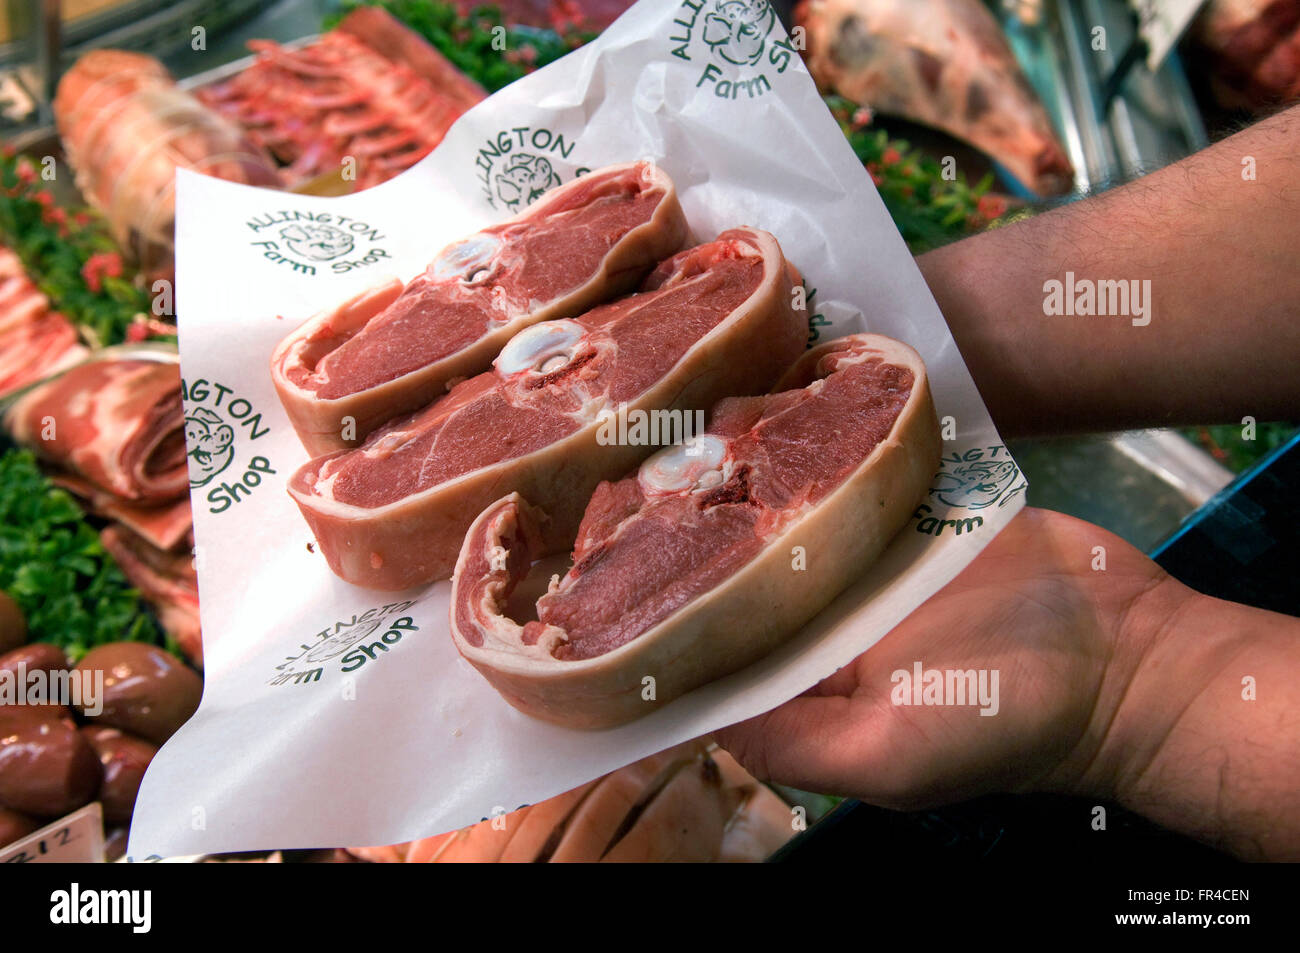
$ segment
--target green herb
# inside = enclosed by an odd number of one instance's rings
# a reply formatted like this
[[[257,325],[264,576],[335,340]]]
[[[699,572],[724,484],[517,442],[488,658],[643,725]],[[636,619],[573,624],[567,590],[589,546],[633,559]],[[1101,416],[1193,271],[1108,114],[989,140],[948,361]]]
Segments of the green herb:
[[[75,661],[96,645],[122,640],[162,643],[162,634],[154,618],[144,611],[138,592],[131,587],[88,523],[72,496],[52,484],[40,471],[31,452],[13,449],[0,457],[0,590],[6,591],[23,611],[32,640],[56,643]]]
[[[0,242],[14,249],[31,278],[57,309],[78,326],[87,342],[95,347],[156,336],[160,323],[145,324],[151,305],[147,291],[135,283],[101,217],[88,209],[68,210],[57,205],[44,185],[36,163],[7,149],[0,156]],[[163,335],[171,330],[162,326]]]
[[[379,6],[424,38],[457,67],[489,91],[494,92],[540,67],[550,63],[593,38],[595,34],[576,30],[559,21],[554,31],[505,26],[499,9],[489,5],[476,8],[463,17],[454,5],[440,0],[344,0],[341,11],[326,18],[325,28],[332,28],[349,12],[361,6]]]
[[[1253,440],[1246,440],[1243,436],[1243,428],[1239,425],[1205,426],[1184,430],[1184,436],[1205,450],[1223,465],[1234,472],[1240,474],[1284,445],[1297,434],[1297,423],[1259,423]]]
[[[1006,198],[989,192],[994,180],[991,174],[973,186],[969,185],[964,176],[945,177],[941,163],[900,140],[890,138],[884,130],[870,128],[871,112],[841,97],[830,96],[825,99],[855,153],[868,169],[891,216],[914,254],[944,245],[990,226],[1008,214],[1009,206]]]

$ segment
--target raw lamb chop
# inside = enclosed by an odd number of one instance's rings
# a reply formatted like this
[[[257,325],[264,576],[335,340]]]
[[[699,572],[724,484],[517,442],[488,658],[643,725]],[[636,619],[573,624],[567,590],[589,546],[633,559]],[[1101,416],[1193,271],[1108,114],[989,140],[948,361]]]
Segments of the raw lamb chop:
[[[198,600],[197,576],[190,547],[168,553],[155,547],[148,541],[120,525],[111,525],[101,532],[100,541],[130,582],[153,607],[165,631],[175,639],[180,649],[195,666],[202,668],[203,661]]]
[[[717,404],[708,432],[692,446],[667,448],[644,462],[635,474],[596,489],[577,535],[572,567],[537,603],[537,618],[521,624],[505,614],[507,599],[539,554],[545,514],[514,492],[486,509],[470,529],[455,570],[450,610],[452,636],[458,649],[511,705],[532,716],[573,728],[603,728],[634,720],[700,685],[745,667],[787,640],[869,566],[908,519],[938,466],[941,437],[923,362],[912,348],[879,335],[859,335],[830,342],[802,357],[772,395],[754,398],[729,398]],[[805,572],[793,567],[795,546],[805,551]],[[655,701],[643,697],[646,676],[655,678]]]
[[[663,262],[647,280],[642,292],[572,318],[544,322],[519,333],[498,355],[494,369],[464,382],[425,410],[377,430],[362,447],[313,459],[290,478],[289,490],[305,516],[332,570],[347,581],[372,588],[398,590],[449,576],[466,530],[487,504],[515,489],[546,508],[550,519],[542,536],[558,549],[569,544],[590,495],[600,481],[620,475],[652,451],[649,441],[618,440],[618,419],[635,426],[649,411],[678,411],[675,432],[659,443],[684,439],[687,422],[681,414],[710,406],[723,395],[764,392],[806,345],[807,317],[793,310],[791,275],[775,237],[754,229],[738,229]]]
[[[990,154],[1024,184],[1042,196],[1068,192],[1073,180],[1073,169],[1042,104],[1026,80],[998,23],[980,0],[805,0],[795,16],[807,31],[807,66],[820,87],[875,109],[942,129]]]
[[[416,410],[445,393],[448,382],[485,370],[502,346],[519,331],[538,322],[575,315],[633,287],[660,261],[680,248],[688,231],[671,179],[651,163],[607,166],[546,193],[522,214],[445,248],[423,272],[404,286],[396,279],[313,317],[281,343],[272,358],[272,376],[279,395],[303,444],[313,456],[352,446],[395,416]],[[354,434],[346,430],[347,418],[353,421]]]

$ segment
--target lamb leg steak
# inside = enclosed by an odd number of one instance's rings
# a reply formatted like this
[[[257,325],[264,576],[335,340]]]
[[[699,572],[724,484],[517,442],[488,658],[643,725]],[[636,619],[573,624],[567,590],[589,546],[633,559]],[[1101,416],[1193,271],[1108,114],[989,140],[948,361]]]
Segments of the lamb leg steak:
[[[636,473],[596,489],[577,535],[572,566],[536,603],[537,618],[521,624],[506,613],[507,600],[540,552],[545,512],[517,492],[488,507],[469,529],[454,575],[449,617],[455,645],[512,706],[538,718],[573,728],[604,728],[634,720],[692,689],[749,665],[789,638],[866,569],[907,521],[938,467],[942,441],[922,359],[908,346],[878,335],[858,335],[830,342],[800,358],[772,395],[721,400],[707,432],[693,447],[669,447],[643,462]],[[645,677],[655,678],[656,701],[642,700]],[[807,564],[798,572],[796,547],[802,547]]]
[[[361,447],[315,458],[293,474],[288,485],[333,571],[347,581],[370,588],[399,590],[450,576],[468,526],[493,501],[515,490],[544,506],[549,518],[540,535],[548,545],[567,550],[597,483],[623,474],[661,444],[680,441],[702,429],[703,412],[724,395],[764,393],[805,347],[807,315],[794,310],[791,272],[773,235],[742,227],[664,261],[646,280],[640,293],[603,305],[579,317],[538,323],[514,336],[497,357],[493,370],[464,381],[431,406],[376,430]]]
[[[313,456],[352,446],[395,416],[417,410],[445,393],[449,382],[484,371],[502,346],[519,331],[538,322],[572,316],[632,289],[657,263],[683,246],[688,228],[670,178],[654,164],[641,162],[602,168],[544,194],[522,214],[446,247],[424,271],[404,286],[397,279],[367,291],[308,320],[279,344],[270,363],[275,387],[303,444]]]

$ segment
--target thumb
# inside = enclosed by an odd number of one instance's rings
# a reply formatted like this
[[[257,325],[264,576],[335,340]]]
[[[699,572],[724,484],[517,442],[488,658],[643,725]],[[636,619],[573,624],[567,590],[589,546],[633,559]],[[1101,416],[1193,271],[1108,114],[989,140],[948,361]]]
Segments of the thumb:
[[[769,712],[714,732],[717,741],[756,777],[813,792],[851,796],[873,803],[886,805],[905,804],[911,778],[907,766],[906,752],[898,742],[899,710],[890,704],[887,693],[882,699],[860,693],[849,696],[800,696]]]

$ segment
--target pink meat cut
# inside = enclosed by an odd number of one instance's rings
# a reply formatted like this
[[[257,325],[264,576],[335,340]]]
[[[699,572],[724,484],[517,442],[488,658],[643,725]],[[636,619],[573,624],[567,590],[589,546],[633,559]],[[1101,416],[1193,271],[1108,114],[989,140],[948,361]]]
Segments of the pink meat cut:
[[[520,333],[500,352],[493,370],[464,382],[425,410],[379,429],[356,451],[341,451],[311,461],[292,476],[288,488],[311,526],[332,569],[345,580],[373,588],[399,589],[446,577],[454,564],[466,528],[487,504],[512,488],[526,491],[548,508],[550,537],[566,548],[597,482],[623,472],[651,451],[651,446],[603,446],[597,431],[620,409],[705,409],[725,393],[758,393],[770,386],[804,345],[807,321],[792,310],[790,273],[774,237],[754,229],[737,229],[667,260],[646,280],[640,293],[597,308],[579,317],[542,323]]]
[[[938,128],[977,147],[1005,166],[1018,180],[1042,196],[1069,192],[1075,172],[1043,104],[1027,79],[1004,32],[984,0],[801,0],[795,18],[806,31],[806,65],[820,88],[870,108]]]
[[[269,40],[253,40],[247,45],[258,57],[250,66],[229,79],[196,91],[201,102],[239,123],[252,140],[290,167],[282,171],[288,188],[347,167],[350,161],[356,165],[355,191],[386,180],[416,163],[438,145],[457,118],[486,97],[485,91],[418,36],[381,8],[364,6],[349,13],[338,26],[310,44],[290,49]]]
[[[353,445],[390,419],[420,408],[445,393],[449,382],[484,370],[504,343],[519,331],[540,321],[575,315],[634,287],[661,260],[680,248],[688,231],[670,179],[650,163],[635,163],[598,170],[547,193],[521,215],[445,248],[423,273],[404,286],[395,280],[314,317],[282,342],[272,359],[272,377],[296,430],[310,453],[317,455]],[[355,439],[345,439],[345,417],[355,420]]]
[[[79,342],[75,327],[61,314],[52,310],[48,299],[28,277],[20,259],[11,249],[0,246],[0,397],[8,395],[86,358],[90,352]]]
[[[505,615],[506,601],[539,553],[540,513],[519,493],[504,498],[485,511],[470,529],[456,569],[451,608],[452,633],[459,649],[513,705],[537,717],[576,727],[605,727],[652,711],[642,694],[644,676],[654,676],[659,704],[752,662],[791,635],[868,567],[911,514],[937,467],[941,441],[922,361],[907,345],[874,335],[859,335],[826,344],[799,361],[773,395],[722,400],[715,408],[707,434],[691,448],[667,448],[644,462],[636,473],[596,489],[576,537],[572,568],[536,602],[536,619],[521,624]],[[804,572],[791,569],[795,546],[806,551]]]
[[[24,394],[7,412],[4,422],[16,441],[29,447],[47,461],[58,464],[102,490],[128,501],[158,505],[182,497],[189,488],[179,367],[173,363],[128,358],[97,360],[82,364]]]
[[[169,552],[155,548],[148,540],[119,525],[110,525],[100,533],[101,543],[121,569],[129,581],[153,607],[165,631],[174,639],[185,656],[200,669],[203,665],[201,632],[199,619],[197,574],[191,547]]]

